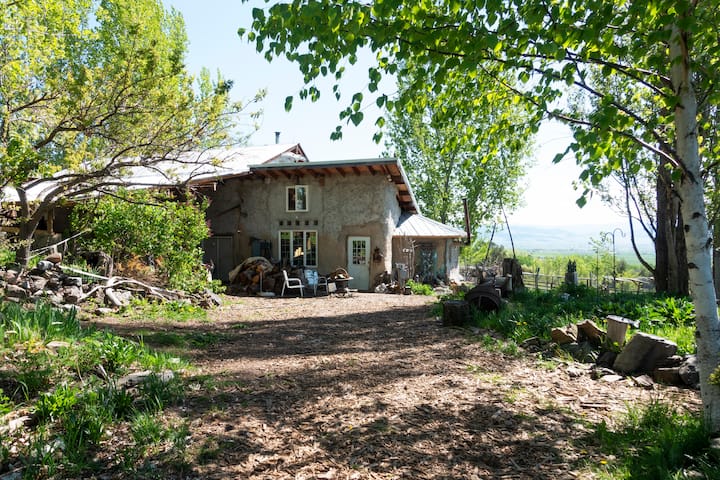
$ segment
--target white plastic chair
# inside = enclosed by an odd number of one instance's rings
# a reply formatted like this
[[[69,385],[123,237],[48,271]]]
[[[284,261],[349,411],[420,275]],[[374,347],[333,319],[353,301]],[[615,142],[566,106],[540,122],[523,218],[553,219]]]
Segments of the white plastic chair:
[[[282,287],[281,296],[284,296],[285,289],[300,289],[300,296],[302,297],[304,296],[303,292],[304,286],[301,279],[297,278],[292,278],[288,277],[287,271],[283,269],[284,282]]]

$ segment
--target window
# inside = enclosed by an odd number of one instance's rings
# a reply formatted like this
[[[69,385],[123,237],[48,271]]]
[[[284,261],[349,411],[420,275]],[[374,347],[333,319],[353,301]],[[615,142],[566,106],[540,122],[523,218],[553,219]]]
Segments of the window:
[[[317,267],[317,231],[280,231],[280,239],[279,243],[280,253],[281,264],[299,267]]]
[[[287,211],[308,211],[308,187],[304,185],[287,186],[286,203]]]

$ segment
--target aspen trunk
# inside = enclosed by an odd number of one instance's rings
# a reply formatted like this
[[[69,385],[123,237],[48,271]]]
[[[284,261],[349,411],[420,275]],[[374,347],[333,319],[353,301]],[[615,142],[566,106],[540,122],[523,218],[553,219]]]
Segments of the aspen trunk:
[[[697,120],[697,101],[692,85],[688,33],[674,25],[670,45],[671,81],[678,100],[675,110],[675,125],[677,141],[677,156],[684,169],[684,174],[678,186],[686,242],[689,273],[689,285],[696,312],[696,335],[698,366],[704,415],[709,428],[714,432],[720,431],[720,386],[709,383],[709,375],[720,365],[720,330],[714,285],[711,259],[712,247],[704,201],[703,183],[700,171],[699,145]]]

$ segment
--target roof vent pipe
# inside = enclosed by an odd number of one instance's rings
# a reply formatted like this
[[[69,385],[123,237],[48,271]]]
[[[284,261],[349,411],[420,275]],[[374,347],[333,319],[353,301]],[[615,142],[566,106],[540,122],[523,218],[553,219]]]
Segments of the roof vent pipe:
[[[276,131],[275,134],[275,144],[279,144],[280,138],[281,131]]]

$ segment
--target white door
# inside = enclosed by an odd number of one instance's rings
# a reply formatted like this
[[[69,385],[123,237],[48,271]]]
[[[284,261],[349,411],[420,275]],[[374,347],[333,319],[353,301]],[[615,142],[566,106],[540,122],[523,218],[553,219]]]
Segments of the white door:
[[[347,270],[349,275],[354,278],[349,283],[349,287],[361,290],[369,290],[370,286],[370,237],[361,237],[353,236],[348,238],[348,266]]]

